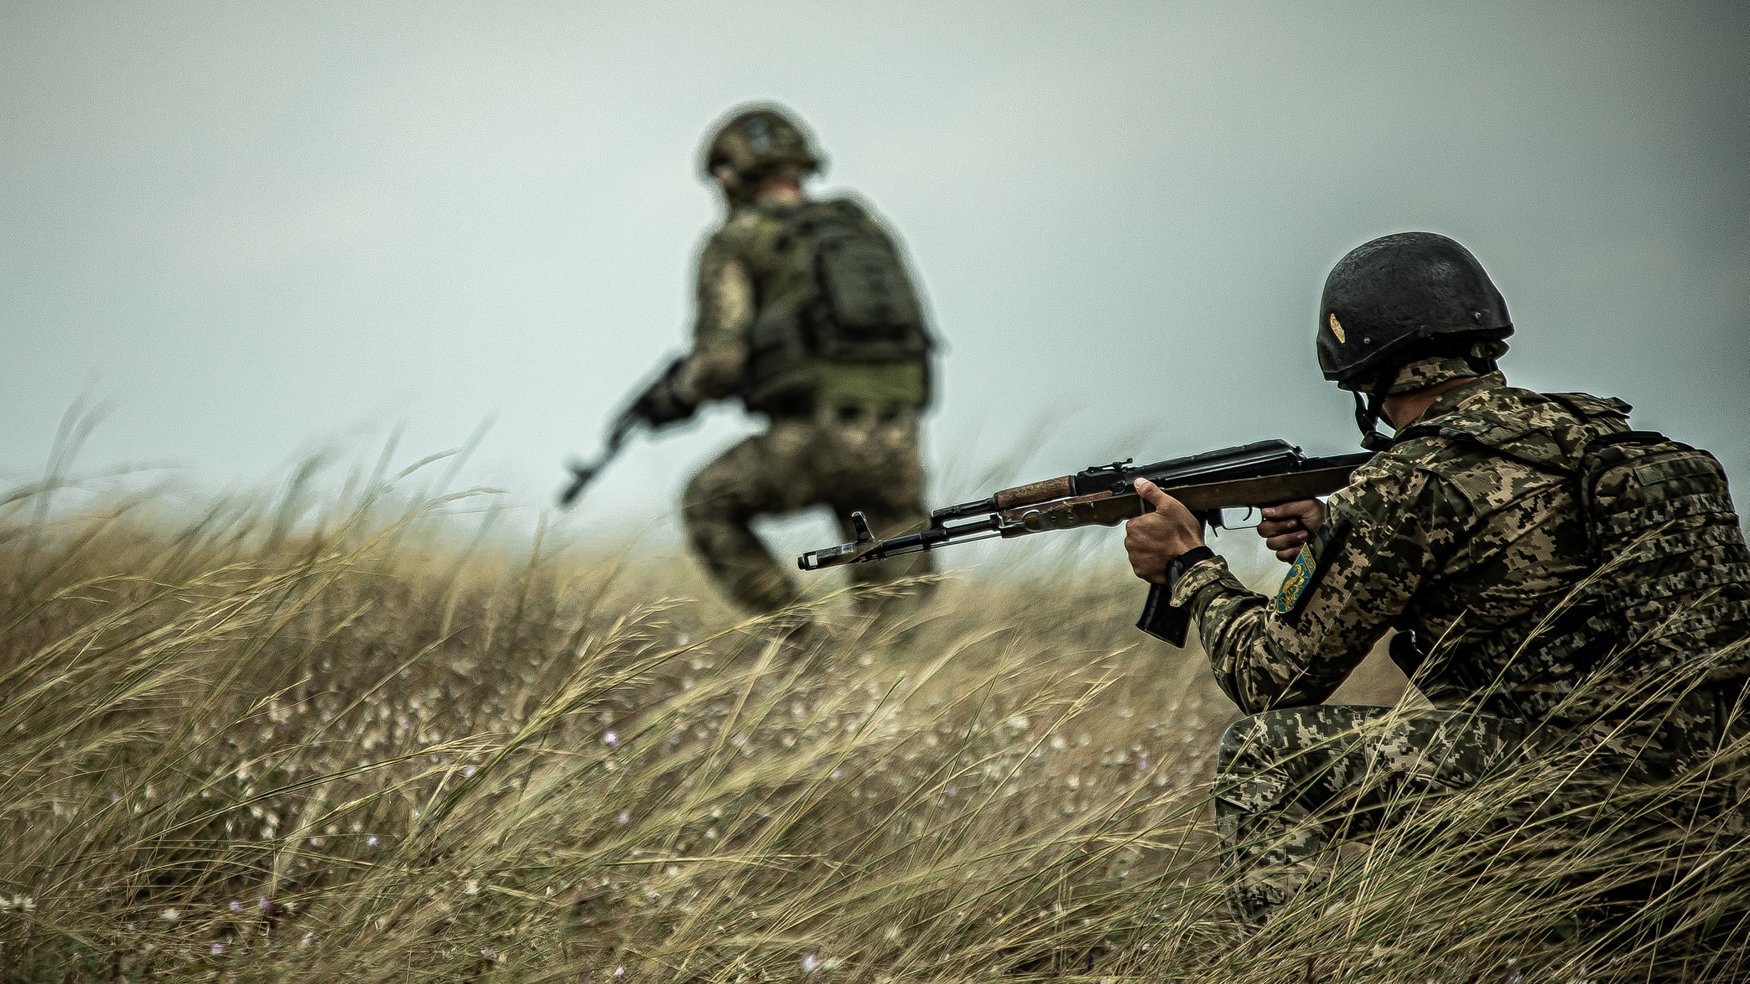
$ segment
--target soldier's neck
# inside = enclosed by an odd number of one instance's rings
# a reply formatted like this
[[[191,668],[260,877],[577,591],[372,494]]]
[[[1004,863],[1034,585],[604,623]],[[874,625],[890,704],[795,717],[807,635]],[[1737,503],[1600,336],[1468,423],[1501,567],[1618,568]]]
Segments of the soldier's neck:
[[[764,180],[755,191],[754,199],[757,204],[775,203],[798,204],[805,200],[803,192],[799,181],[793,177],[785,176],[774,176]]]
[[[1401,430],[1419,418],[1445,392],[1472,381],[1475,377],[1463,377],[1444,381],[1420,390],[1387,396],[1381,403],[1381,417],[1396,430]]]

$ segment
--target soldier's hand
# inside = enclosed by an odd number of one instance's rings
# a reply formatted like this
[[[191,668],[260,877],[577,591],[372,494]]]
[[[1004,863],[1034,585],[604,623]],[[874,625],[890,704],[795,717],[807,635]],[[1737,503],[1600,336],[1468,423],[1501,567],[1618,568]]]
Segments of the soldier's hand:
[[[1324,504],[1316,499],[1306,499],[1265,507],[1261,511],[1263,519],[1257,526],[1257,532],[1279,559],[1285,562],[1293,562],[1302,546],[1321,528],[1325,513]]]
[[[684,420],[691,416],[696,408],[692,403],[681,397],[675,384],[676,372],[671,368],[670,372],[658,380],[638,398],[633,407],[633,413],[654,426],[659,426]]]
[[[1136,492],[1155,510],[1126,522],[1125,545],[1134,573],[1143,580],[1158,584],[1165,584],[1168,564],[1183,554],[1204,544],[1201,524],[1184,505],[1145,479],[1135,481]]]

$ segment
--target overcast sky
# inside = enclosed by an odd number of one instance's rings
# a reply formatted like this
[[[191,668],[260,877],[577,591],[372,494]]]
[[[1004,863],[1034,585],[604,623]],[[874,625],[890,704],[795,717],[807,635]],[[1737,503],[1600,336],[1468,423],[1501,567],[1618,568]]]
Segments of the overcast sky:
[[[831,162],[819,189],[857,189],[904,236],[948,348],[930,437],[935,501],[970,499],[991,467],[1003,478],[1042,477],[1128,454],[1149,460],[1274,436],[1329,454],[1356,446],[1348,399],[1318,376],[1312,345],[1319,291],[1328,268],[1351,247],[1386,232],[1431,228],[1469,245],[1498,282],[1519,329],[1505,364],[1515,383],[1618,395],[1637,405],[1637,423],[1716,450],[1750,503],[1750,3],[1712,2],[1150,2],[177,3],[0,1],[0,483],[40,478],[61,417],[81,398],[110,408],[78,459],[83,473],[150,465],[200,489],[271,487],[323,446],[367,462],[398,428],[397,467],[486,433],[458,482],[496,486],[531,526],[562,483],[566,456],[593,453],[626,392],[688,339],[693,255],[721,209],[695,170],[703,131],[726,109],[751,98],[785,102],[811,123]],[[630,446],[563,528],[631,530],[665,540],[685,478],[751,425],[726,408],[689,430]],[[822,545],[803,532],[779,549]]]

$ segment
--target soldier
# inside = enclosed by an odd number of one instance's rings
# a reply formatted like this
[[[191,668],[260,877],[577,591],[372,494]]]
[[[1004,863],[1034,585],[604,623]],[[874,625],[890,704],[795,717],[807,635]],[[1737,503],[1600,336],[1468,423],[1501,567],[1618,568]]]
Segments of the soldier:
[[[1214,805],[1238,915],[1255,925],[1307,884],[1337,837],[1375,829],[1389,798],[1468,786],[1525,750],[1579,735],[1609,735],[1599,768],[1608,778],[1668,779],[1747,731],[1741,708],[1750,667],[1750,557],[1719,465],[1709,454],[1628,426],[1626,403],[1577,393],[1541,394],[1509,386],[1495,364],[1513,330],[1504,301],[1476,259],[1455,241],[1430,233],[1404,233],[1372,241],[1345,255],[1326,280],[1318,331],[1318,357],[1326,377],[1355,394],[1357,422],[1376,456],[1323,504],[1311,499],[1266,509],[1259,533],[1292,568],[1273,599],[1249,591],[1203,543],[1199,525],[1183,505],[1145,482],[1138,489],[1156,510],[1129,523],[1125,543],[1136,576],[1169,587],[1173,603],[1190,608],[1219,685],[1248,716],[1228,729],[1220,745]],[[1382,636],[1395,628],[1390,654],[1435,707],[1426,711],[1322,704]],[[1690,672],[1694,689],[1661,695],[1633,689],[1650,681],[1680,679]],[[1396,429],[1390,440],[1374,431],[1379,419]]]
[[[918,418],[931,399],[931,340],[920,299],[893,236],[851,196],[810,200],[802,185],[824,162],[799,120],[776,106],[749,106],[732,112],[710,136],[703,158],[703,173],[725,196],[727,219],[705,242],[698,264],[697,316],[694,347],[641,402],[653,424],[683,417],[704,402],[738,396],[748,410],[769,417],[770,427],[731,448],[697,474],[686,488],[682,513],[692,546],[718,585],[740,605],[757,612],[777,611],[796,599],[797,587],[749,527],[753,519],[827,504],[839,518],[861,509],[877,528],[900,529],[926,522]],[[851,576],[861,583],[883,583],[931,569],[927,553],[914,558],[854,568]],[[880,604],[873,594],[864,594],[866,608]]]

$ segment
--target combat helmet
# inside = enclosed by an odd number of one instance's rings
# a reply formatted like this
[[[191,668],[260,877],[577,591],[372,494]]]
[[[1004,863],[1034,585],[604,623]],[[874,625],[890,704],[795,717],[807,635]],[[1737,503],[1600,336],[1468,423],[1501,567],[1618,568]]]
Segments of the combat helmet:
[[[804,175],[821,171],[825,161],[802,122],[786,109],[772,104],[756,104],[737,108],[713,129],[702,158],[702,172],[709,179],[721,182],[733,201],[749,201],[757,181],[775,168],[789,167]]]
[[[1458,242],[1433,232],[1406,232],[1375,239],[1349,252],[1332,269],[1324,286],[1317,337],[1318,360],[1325,377],[1356,393],[1357,421],[1369,447],[1386,441],[1374,432],[1381,400],[1388,394],[1425,387],[1447,379],[1491,372],[1513,329],[1504,300],[1476,258]]]

